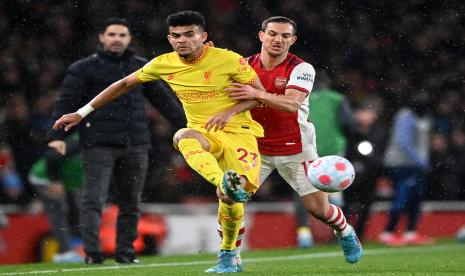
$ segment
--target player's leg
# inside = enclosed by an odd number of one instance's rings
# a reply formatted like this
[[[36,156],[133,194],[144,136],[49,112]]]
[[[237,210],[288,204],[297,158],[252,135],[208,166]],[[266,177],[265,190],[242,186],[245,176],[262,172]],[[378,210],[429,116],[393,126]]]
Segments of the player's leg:
[[[339,240],[344,252],[345,257],[347,262],[354,263],[358,262],[362,255],[362,247],[353,227],[347,223],[345,216],[341,209],[337,206],[329,203],[328,196],[325,192],[318,191],[318,192],[313,193],[302,196],[303,203],[307,210],[316,218],[333,228],[336,236]]]
[[[68,213],[66,193],[62,184],[54,183],[52,188],[52,184],[46,185],[35,185],[35,188],[44,205],[44,209],[47,215],[51,227],[52,233],[58,242],[59,248],[57,253],[53,256],[52,261],[55,263],[76,263],[83,262],[83,258],[72,249],[71,240],[71,232],[68,220]]]
[[[407,231],[403,234],[402,238],[405,243],[409,244],[420,245],[424,245],[433,244],[435,241],[431,238],[420,234],[416,231],[417,227],[418,221],[421,215],[420,205],[423,199],[426,192],[426,182],[425,175],[420,168],[412,168],[412,177],[416,184],[410,187],[411,191],[411,196],[406,210],[408,215],[407,226]]]
[[[299,154],[280,157],[280,165],[276,168],[285,181],[289,183],[294,190],[301,196],[302,203],[309,213],[319,220],[333,228],[343,248],[345,257],[348,262],[353,263],[358,262],[362,254],[362,249],[359,241],[352,226],[348,224],[342,210],[337,206],[329,203],[328,194],[318,190],[312,186],[307,176],[306,171],[308,166],[316,157],[316,153],[312,148]]]
[[[80,214],[81,232],[86,257],[85,262],[88,264],[102,264],[104,261],[100,244],[100,228],[102,212],[103,207],[106,202],[110,182],[113,171],[115,159],[115,151],[107,148],[94,147],[83,150],[83,164],[84,180],[81,197],[81,210]]]
[[[148,165],[148,148],[145,146],[138,146],[125,149],[118,161],[116,165],[115,176],[115,182],[118,186],[117,200],[118,208],[116,244],[115,261],[119,263],[132,264],[139,264],[140,260],[136,256],[133,244],[137,237],[137,230],[140,212],[140,198],[145,182]]]
[[[220,137],[224,147],[223,158],[218,160],[220,167],[231,169],[234,174],[236,174],[241,188],[249,195],[255,193],[259,185],[259,179],[260,165],[261,161],[255,137],[251,135],[237,134],[227,134]],[[245,210],[244,203],[236,202],[224,197],[224,193],[218,189],[219,199],[218,218],[221,225],[223,235],[220,250],[218,256],[218,265],[205,271],[211,273],[238,272],[242,271],[242,265],[238,265],[237,251],[236,249],[239,232],[243,225]]]
[[[389,212],[389,217],[388,222],[383,232],[378,237],[379,241],[384,244],[394,246],[400,246],[406,244],[401,238],[394,234],[394,231],[400,219],[400,217],[410,197],[411,189],[409,183],[410,182],[414,183],[415,179],[414,177],[410,177],[408,169],[402,168],[393,168],[391,171],[391,177],[394,184],[395,193],[391,208]]]
[[[265,181],[275,168],[273,164],[273,156],[267,156],[261,155],[262,161],[260,168],[260,186]],[[242,239],[246,229],[244,221],[243,222],[238,235],[236,243],[236,260],[239,270],[243,271],[242,270],[242,262],[240,252],[241,251]],[[226,202],[230,202],[231,199],[223,194],[220,194],[220,192],[217,188],[217,194],[219,198]],[[217,229],[219,235],[222,241],[223,237],[223,229],[220,221],[219,221]]]
[[[239,270],[242,270],[242,262],[241,255],[240,255],[243,237],[245,230],[246,230],[244,220],[239,231],[236,242],[236,262],[238,266]],[[218,221],[217,230],[219,236],[222,242],[223,238],[223,228],[220,221]]]
[[[220,187],[222,183],[224,172],[218,165],[217,159],[210,153],[211,147],[210,141],[201,133],[193,129],[184,128],[179,130],[173,137],[173,144],[176,149],[180,151],[191,168],[197,172],[208,181],[218,187]]]

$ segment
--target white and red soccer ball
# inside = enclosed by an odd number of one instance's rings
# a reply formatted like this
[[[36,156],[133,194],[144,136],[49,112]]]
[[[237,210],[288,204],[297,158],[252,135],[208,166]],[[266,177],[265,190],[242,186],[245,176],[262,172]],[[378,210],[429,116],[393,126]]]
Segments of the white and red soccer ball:
[[[310,164],[307,176],[314,187],[322,191],[330,193],[344,190],[351,185],[355,177],[355,172],[353,166],[350,161],[340,156],[332,155],[321,157],[315,160]]]

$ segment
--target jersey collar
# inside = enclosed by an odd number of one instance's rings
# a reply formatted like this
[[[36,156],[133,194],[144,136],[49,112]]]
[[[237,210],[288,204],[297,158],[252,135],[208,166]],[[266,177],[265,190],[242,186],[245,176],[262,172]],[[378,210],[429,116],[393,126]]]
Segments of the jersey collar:
[[[207,54],[209,50],[210,46],[204,45],[202,51],[201,55],[198,58],[191,62],[187,62],[183,60],[180,57],[179,60],[184,64],[189,65],[191,66],[196,64],[203,60],[203,59]]]

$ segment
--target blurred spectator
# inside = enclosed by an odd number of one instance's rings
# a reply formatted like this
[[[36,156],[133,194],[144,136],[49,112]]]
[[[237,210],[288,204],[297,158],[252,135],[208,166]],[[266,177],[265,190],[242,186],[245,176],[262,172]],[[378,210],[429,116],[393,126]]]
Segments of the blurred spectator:
[[[357,133],[357,127],[353,111],[349,101],[344,95],[332,89],[332,82],[327,72],[322,70],[317,72],[317,76],[315,82],[315,87],[310,95],[309,102],[310,115],[308,119],[315,124],[315,130],[317,134],[317,149],[320,156],[334,155],[345,156],[347,150],[348,136]]]
[[[15,166],[11,150],[9,146],[4,144],[5,145],[0,145],[0,189],[0,203],[15,203],[19,198],[22,194],[24,189],[23,184],[18,174],[16,173]]]
[[[364,239],[365,227],[369,217],[371,204],[375,199],[375,188],[378,178],[384,174],[383,158],[386,147],[388,135],[388,131],[385,127],[379,120],[384,105],[379,97],[371,97],[364,100],[355,110],[355,116],[358,131],[357,134],[352,136],[348,143],[347,158],[351,161],[354,166],[356,176],[354,182],[349,189],[344,191],[344,213],[349,217],[349,221],[355,221],[354,226],[358,234],[360,239]]]
[[[454,172],[454,167],[455,163],[454,156],[451,154],[448,142],[448,137],[446,133],[440,132],[433,132],[431,136],[431,143],[430,156],[431,170],[428,174],[427,180],[428,188],[428,193],[427,198],[432,200],[451,199],[458,199],[462,190],[462,184],[457,182],[457,176]]]
[[[399,110],[395,116],[390,139],[386,151],[384,162],[390,171],[391,176],[395,189],[395,193],[391,208],[389,212],[389,220],[384,230],[379,236],[379,240],[384,244],[396,246],[407,244],[429,244],[434,243],[432,239],[420,235],[417,231],[417,225],[421,212],[420,206],[426,191],[426,173],[431,169],[429,155],[431,120],[428,113],[428,109],[430,102],[429,94],[424,91],[417,91],[407,98],[407,105]],[[405,211],[408,215],[407,231],[401,236],[397,236],[394,232],[399,221],[401,214]]]
[[[44,208],[51,226],[52,234],[57,241],[59,246],[58,251],[52,258],[53,263],[76,263],[83,262],[83,257],[72,247],[72,229],[70,225],[69,207],[76,209],[75,203],[77,198],[77,191],[82,183],[82,160],[80,154],[80,147],[77,133],[69,137],[65,142],[67,150],[64,156],[51,149],[47,150],[42,157],[32,167],[29,173],[29,180],[38,193],[40,200],[44,203]]]
[[[43,140],[36,139],[31,132],[31,112],[26,100],[22,94],[14,94],[8,98],[6,108],[5,122],[3,131],[4,131],[5,138],[11,148],[12,158],[14,162],[16,170],[24,186],[24,192],[16,202],[23,204],[28,202],[33,197],[33,190],[27,179],[28,171],[31,166],[40,155],[43,150]]]
[[[45,140],[51,124],[51,114],[56,97],[56,91],[49,91],[50,95],[45,93],[40,95],[34,100],[31,114],[30,127],[30,135],[33,140],[38,142],[36,144],[42,144]]]
[[[462,126],[458,126],[453,128],[451,132],[450,143],[450,149],[452,156],[453,160],[453,164],[452,166],[453,170],[450,176],[455,179],[455,183],[454,187],[458,188],[458,199],[463,200],[465,199],[465,130]]]
[[[446,135],[450,134],[451,128],[454,102],[452,101],[450,97],[446,97],[444,98],[439,100],[439,102],[435,108],[434,118],[433,123],[433,129],[435,132],[442,133]]]

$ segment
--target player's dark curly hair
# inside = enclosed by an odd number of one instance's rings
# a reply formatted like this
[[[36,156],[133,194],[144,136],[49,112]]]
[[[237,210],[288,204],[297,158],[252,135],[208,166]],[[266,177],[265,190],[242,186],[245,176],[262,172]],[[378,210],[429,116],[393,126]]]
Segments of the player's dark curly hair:
[[[182,11],[169,15],[166,20],[168,27],[184,26],[193,25],[199,26],[202,30],[205,30],[206,25],[206,21],[204,17],[201,13],[194,11],[188,10],[184,10],[186,11]]]
[[[108,26],[113,25],[122,25],[127,27],[129,31],[130,32],[131,32],[131,28],[130,24],[126,19],[122,18],[118,18],[114,17],[115,18],[111,18],[103,22],[100,27],[100,33],[104,33],[108,27]]]
[[[264,20],[262,23],[262,31],[265,31],[269,23],[287,23],[292,25],[293,29],[293,35],[296,35],[297,31],[297,27],[296,23],[292,20],[286,17],[282,16],[274,16]]]

